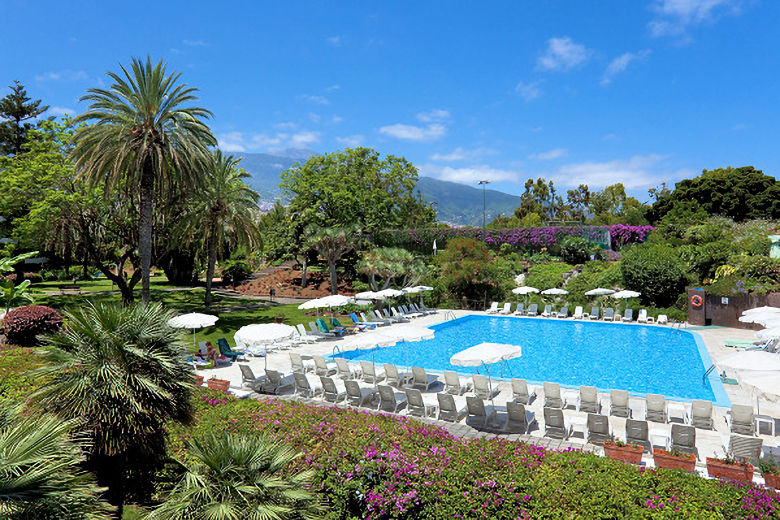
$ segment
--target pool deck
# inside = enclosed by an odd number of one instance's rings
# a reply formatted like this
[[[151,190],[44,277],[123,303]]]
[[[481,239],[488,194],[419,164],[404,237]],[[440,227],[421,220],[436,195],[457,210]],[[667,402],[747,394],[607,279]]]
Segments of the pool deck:
[[[538,395],[527,408],[535,413],[537,423],[527,435],[506,435],[497,430],[478,430],[466,424],[464,420],[456,424],[430,419],[421,420],[444,427],[456,436],[470,438],[485,436],[499,436],[514,440],[520,440],[555,449],[575,448],[602,454],[603,448],[585,442],[583,431],[575,431],[567,442],[544,437],[543,394],[541,387],[533,387]],[[711,431],[700,429],[696,430],[696,444],[698,451],[697,472],[706,476],[705,457],[724,456],[723,442],[728,442],[729,430],[725,419],[727,408],[715,405],[713,414],[715,429]],[[303,345],[286,350],[272,352],[265,358],[247,357],[247,362],[256,374],[262,374],[266,363],[269,368],[287,373],[291,371],[289,353],[294,352],[304,355],[331,355],[338,342],[330,340]],[[739,329],[715,327],[693,327],[687,330],[698,332],[713,362],[738,350],[724,346],[724,339],[754,340],[754,331]],[[198,371],[207,379],[214,377],[230,380],[232,387],[240,388],[242,379],[237,362],[226,366]],[[725,391],[732,404],[744,404],[756,407],[756,402],[750,391],[739,385],[723,384]],[[768,416],[775,426],[780,415],[780,404],[761,400],[760,413]],[[778,452],[778,438],[770,434],[769,425],[763,424],[759,435],[763,440],[765,452],[770,448]],[[501,381],[498,385],[500,392],[494,399],[495,405],[502,405],[512,398],[511,383]],[[430,326],[445,321],[443,312],[414,319],[411,323],[416,326]],[[644,419],[644,399],[632,396],[629,400],[633,418]],[[615,437],[625,438],[625,418],[610,417]],[[564,411],[566,419],[581,420],[586,416],[569,405]],[[334,406],[319,399],[306,399],[291,395],[278,397],[284,399],[295,399],[313,404]],[[603,413],[609,413],[609,394],[599,393]],[[662,430],[668,432],[672,424],[650,423],[650,430]],[[652,456],[646,453],[642,462],[649,467],[653,467]],[[472,314],[484,314],[471,311],[452,311],[456,317]],[[428,393],[433,394],[443,389],[443,383]],[[395,325],[381,327],[381,331],[391,331]],[[760,472],[756,471],[756,481],[761,482]],[[547,319],[518,317],[514,319]],[[561,388],[564,395],[571,390]]]

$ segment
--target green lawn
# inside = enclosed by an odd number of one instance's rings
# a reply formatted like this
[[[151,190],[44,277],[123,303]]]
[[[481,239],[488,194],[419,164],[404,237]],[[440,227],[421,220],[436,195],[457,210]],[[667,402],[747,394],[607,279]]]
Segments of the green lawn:
[[[31,285],[31,289],[37,292],[52,291],[58,291],[61,286],[78,286],[80,290],[85,292],[104,291],[113,291],[118,292],[118,289],[113,285],[111,281],[102,276],[97,278],[88,280],[77,280],[75,284],[69,281],[49,281],[36,283]],[[177,287],[176,285],[169,283],[166,276],[162,275],[152,277],[150,281],[151,288],[166,288]],[[135,287],[140,288],[140,283]]]

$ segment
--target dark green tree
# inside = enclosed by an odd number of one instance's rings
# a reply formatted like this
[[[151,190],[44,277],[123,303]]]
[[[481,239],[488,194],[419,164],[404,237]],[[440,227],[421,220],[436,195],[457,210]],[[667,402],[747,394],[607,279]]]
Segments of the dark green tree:
[[[87,304],[66,314],[67,327],[46,341],[43,354],[46,365],[38,370],[50,381],[33,394],[32,399],[37,406],[66,420],[78,420],[80,432],[89,440],[86,467],[95,473],[100,484],[108,487],[107,500],[118,508],[117,517],[121,519],[124,504],[128,495],[148,500],[152,477],[161,467],[165,454],[165,424],[171,422],[187,423],[191,416],[189,397],[192,381],[191,369],[184,360],[183,351],[179,343],[180,331],[169,326],[167,321],[174,315],[157,304],[120,306]]]
[[[138,251],[140,262],[143,302],[148,303],[150,295],[150,272],[153,250],[153,231],[155,194],[161,192],[173,194],[194,189],[200,185],[210,157],[209,146],[216,145],[216,140],[203,120],[212,115],[204,108],[184,105],[197,100],[196,89],[179,82],[180,73],[167,74],[165,64],[160,60],[155,66],[148,56],[145,62],[134,58],[129,69],[121,67],[122,74],[107,73],[113,83],[108,89],[92,88],[80,100],[90,102],[89,109],[76,119],[76,123],[93,122],[78,129],[72,154],[77,169],[83,177],[92,183],[105,185],[107,191],[117,186],[138,199]]]
[[[767,175],[751,166],[735,168],[730,167],[711,170],[703,170],[702,174],[692,179],[686,179],[677,183],[673,191],[663,190],[658,192],[656,201],[647,212],[648,219],[654,224],[670,213],[691,214],[700,212],[711,216],[722,216],[731,218],[737,222],[753,219],[780,219],[780,183],[774,177]]]
[[[616,183],[590,195],[588,205],[588,209],[592,215],[591,223],[599,225],[610,225],[620,223],[630,225],[642,225],[647,223],[644,217],[646,207],[634,197],[628,196],[622,183]]]
[[[32,100],[28,95],[23,85],[17,81],[10,85],[11,93],[0,99],[0,155],[19,155],[23,150],[27,137],[27,133],[33,126],[29,121],[36,118],[48,110],[48,105],[41,105],[41,100]]]
[[[309,226],[305,232],[310,238],[309,243],[312,249],[316,250],[323,259],[328,263],[330,276],[331,288],[331,293],[334,295],[338,293],[338,279],[336,267],[337,262],[347,253],[357,248],[360,240],[360,229],[356,226],[332,227],[318,228],[315,226]]]

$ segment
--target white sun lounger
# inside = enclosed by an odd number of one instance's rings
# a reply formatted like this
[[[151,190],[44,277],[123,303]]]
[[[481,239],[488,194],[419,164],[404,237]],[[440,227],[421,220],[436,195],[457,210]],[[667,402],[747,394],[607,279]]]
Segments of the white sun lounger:
[[[499,303],[495,301],[491,303],[491,306],[485,311],[489,314],[498,313],[499,311]]]

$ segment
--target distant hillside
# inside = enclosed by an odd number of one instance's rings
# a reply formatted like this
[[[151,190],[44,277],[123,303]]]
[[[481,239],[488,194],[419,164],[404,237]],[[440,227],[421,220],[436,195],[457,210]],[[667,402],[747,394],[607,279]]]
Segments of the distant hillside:
[[[482,225],[482,190],[476,187],[436,179],[429,177],[420,177],[417,190],[427,202],[436,202],[439,221],[459,225]],[[261,195],[261,209],[269,209],[275,200],[282,197],[282,192],[279,186],[281,171],[288,169],[296,162],[305,161],[313,152],[306,150],[291,150],[282,155],[274,155],[259,153],[233,153],[234,157],[242,157],[240,164],[251,176],[248,184]],[[487,220],[491,220],[500,214],[509,215],[520,205],[520,197],[493,190],[486,190]]]

